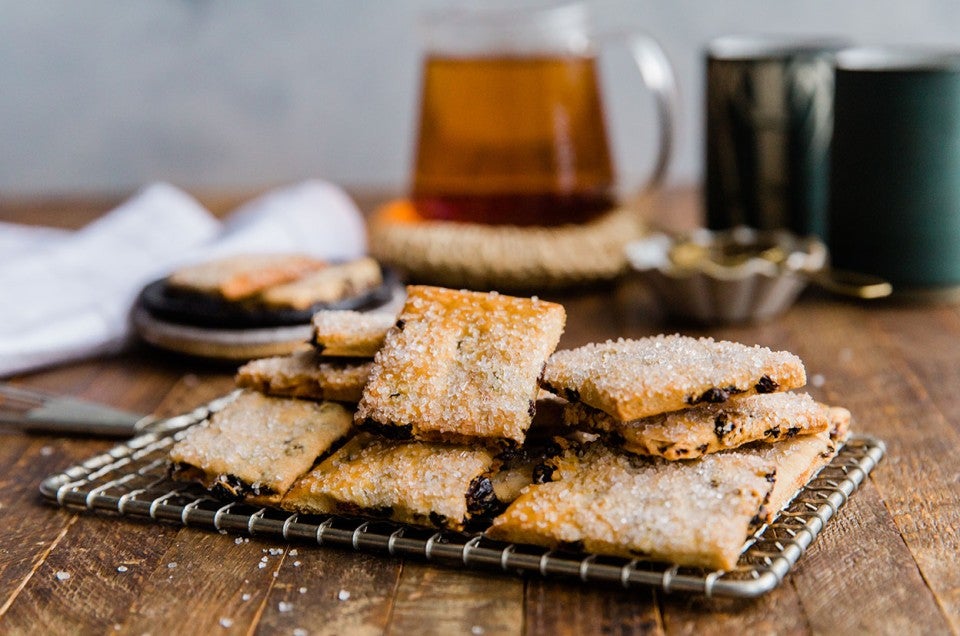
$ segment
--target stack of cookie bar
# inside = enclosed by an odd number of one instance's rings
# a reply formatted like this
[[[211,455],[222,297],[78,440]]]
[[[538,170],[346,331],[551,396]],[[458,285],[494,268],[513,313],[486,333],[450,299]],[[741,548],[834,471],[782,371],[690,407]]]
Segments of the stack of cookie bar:
[[[796,355],[733,343],[673,335],[593,344],[554,354],[544,372],[543,386],[565,397],[564,422],[598,433],[597,442],[568,449],[545,464],[543,483],[530,486],[490,527],[489,536],[520,542],[554,546],[571,544],[592,552],[653,558],[688,565],[725,569],[733,568],[749,532],[772,518],[813,474],[833,457],[850,421],[846,409],[825,407],[803,393],[782,392],[805,385],[805,369]]]
[[[806,382],[802,362],[792,354],[727,342],[670,336],[592,344],[573,350],[554,352],[566,321],[563,306],[543,300],[412,285],[400,316],[321,311],[314,318],[313,351],[250,362],[238,371],[239,397],[207,421],[187,431],[171,452],[175,476],[199,481],[219,492],[301,512],[352,514],[456,530],[484,528],[491,538],[556,547],[573,547],[597,553],[645,557],[707,568],[732,568],[750,531],[771,518],[808,478],[834,455],[850,418],[846,410],[822,406],[806,394],[790,392]]]

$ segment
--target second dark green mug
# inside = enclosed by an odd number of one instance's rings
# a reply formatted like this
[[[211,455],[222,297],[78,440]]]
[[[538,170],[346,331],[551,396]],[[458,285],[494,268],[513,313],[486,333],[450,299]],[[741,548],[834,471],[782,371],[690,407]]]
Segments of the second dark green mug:
[[[960,100],[960,51],[925,50],[867,47],[844,50],[836,58],[834,118],[827,233],[833,267],[881,276],[893,284],[895,296],[960,297]]]

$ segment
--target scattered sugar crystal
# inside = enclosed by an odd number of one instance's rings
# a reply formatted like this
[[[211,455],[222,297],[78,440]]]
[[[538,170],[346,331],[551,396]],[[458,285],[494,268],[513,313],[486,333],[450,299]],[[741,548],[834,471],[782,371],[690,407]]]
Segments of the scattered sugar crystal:
[[[261,562],[265,562],[264,563],[268,562],[268,557],[265,556],[261,558]]]
[[[293,632],[293,636],[308,636],[308,632],[306,629],[302,628],[296,628]]]
[[[821,374],[813,374],[810,379],[810,384],[815,387],[820,388],[824,386],[825,382],[825,377]]]
[[[272,575],[274,579],[275,578],[278,578],[280,572],[274,571]]]
[[[177,567],[177,563],[175,562],[171,562],[167,564],[168,569],[174,569]]]
[[[55,575],[58,580],[63,581],[64,581],[70,578],[71,576],[69,572],[64,571],[60,570],[62,571],[57,571]]]
[[[283,554],[283,549],[279,548],[272,548],[269,550],[269,554],[273,556],[278,556]]]
[[[479,636],[485,633],[485,631],[483,627],[479,625],[474,625],[471,629],[471,633],[476,636]]]
[[[258,569],[264,569],[267,565],[268,564],[262,561],[258,563]]]
[[[53,447],[49,446],[43,446],[40,450],[40,455],[46,457],[52,455],[54,451]]]
[[[230,618],[226,617],[222,617],[219,621],[220,626],[224,628],[228,628],[232,626],[234,621]]]
[[[249,593],[244,593],[241,598],[243,602],[244,601],[249,601],[252,597],[253,596]]]
[[[243,543],[244,542],[242,537],[237,537],[234,542],[237,545],[239,545]]]
[[[123,573],[128,571],[128,567],[124,565],[120,565],[116,568],[118,572]]]
[[[301,561],[298,560],[293,562],[293,566],[296,567],[300,567],[301,565]]]
[[[289,555],[292,556],[298,556],[298,550],[296,549],[292,549],[289,551]]]
[[[351,595],[350,592],[344,589],[341,589],[338,594],[338,599],[341,601],[345,601],[349,599]]]
[[[294,606],[293,603],[281,601],[278,606],[279,611],[284,613],[291,612]]]
[[[299,593],[301,594],[305,594],[307,592],[307,588],[305,587],[300,587],[299,589]]]

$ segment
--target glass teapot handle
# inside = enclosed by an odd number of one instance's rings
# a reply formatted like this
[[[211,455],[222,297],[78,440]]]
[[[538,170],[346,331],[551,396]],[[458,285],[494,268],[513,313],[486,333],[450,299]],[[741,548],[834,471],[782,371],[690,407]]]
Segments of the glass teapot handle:
[[[655,96],[659,134],[657,159],[649,176],[640,191],[644,192],[660,185],[664,179],[673,151],[678,103],[678,91],[674,71],[661,46],[651,37],[645,34],[633,34],[620,37],[626,40],[627,47],[640,72],[644,84]]]

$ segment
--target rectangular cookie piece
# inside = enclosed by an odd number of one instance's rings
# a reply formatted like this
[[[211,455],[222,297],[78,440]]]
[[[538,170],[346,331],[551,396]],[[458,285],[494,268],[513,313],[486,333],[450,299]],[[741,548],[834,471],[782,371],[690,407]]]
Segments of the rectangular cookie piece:
[[[625,422],[616,419],[604,412],[581,403],[569,403],[565,406],[564,419],[566,423],[608,433],[608,439],[622,440],[620,447],[625,451],[640,455],[660,456],[670,460],[692,459],[703,455],[733,448],[755,441],[775,442],[801,435],[809,435],[828,430],[828,408],[804,393],[783,392],[768,394],[757,394],[730,400],[721,404],[702,404],[686,409]]]
[[[323,359],[314,352],[309,350],[287,355],[253,360],[240,367],[236,376],[237,386],[269,395],[357,403],[360,399],[372,367],[372,361],[332,361]]]
[[[348,310],[320,310],[313,315],[311,344],[324,356],[373,358],[384,342],[387,332],[396,323],[397,315],[385,312],[363,312]]]
[[[276,500],[287,491],[297,478],[309,470],[317,458],[328,452],[334,444],[348,433],[352,426],[352,414],[340,404],[271,397],[249,391],[241,393],[231,402],[203,422],[187,430],[170,450],[174,478],[199,482],[219,496],[238,497],[252,496]]]
[[[360,433],[295,483],[280,504],[285,509],[313,514],[338,513],[385,518],[404,523],[461,530],[469,525],[486,524],[518,496],[522,489],[532,483],[535,470],[551,454],[559,452],[554,445],[541,442],[499,453],[485,447],[390,440],[367,433]]]
[[[259,298],[267,307],[288,309],[305,310],[319,303],[331,303],[346,299],[377,287],[383,282],[381,270],[378,262],[371,258],[366,257],[344,263],[332,264],[324,268],[309,273],[290,282],[269,287],[261,292]]]
[[[222,258],[207,262],[183,267],[172,273],[167,280],[167,285],[174,289],[216,296],[229,300],[237,300],[251,296],[268,287],[294,280],[308,273],[326,267],[325,261],[303,254],[246,254]]]
[[[372,373],[357,410],[357,424],[386,436],[455,442],[483,438],[490,442],[522,444],[534,413],[540,374],[549,354],[556,348],[565,322],[565,311],[561,305],[536,299],[424,286],[411,286],[396,326],[388,332],[383,347],[377,352]]]
[[[806,381],[805,370],[799,358],[788,352],[724,341],[675,335],[662,335],[638,340],[622,339],[586,345],[576,349],[559,351],[551,356],[544,373],[543,387],[573,402],[582,401],[622,421],[627,421],[686,408],[702,403],[721,403],[733,396],[789,390],[803,386]]]
[[[492,491],[487,474],[492,471],[495,459],[493,451],[478,447],[389,440],[361,432],[298,481],[280,503],[284,509],[309,513],[336,513],[388,518],[399,522],[459,530],[473,517],[484,513]]]
[[[631,557],[647,557],[689,566],[718,569],[734,567],[772,489],[776,469],[773,463],[740,451],[708,455],[697,461],[673,462],[657,458],[642,458],[617,451],[599,442],[580,448],[573,447],[548,464],[552,471],[541,471],[540,479],[552,480],[528,486],[485,533],[493,539],[552,547],[577,547],[592,553]]]

